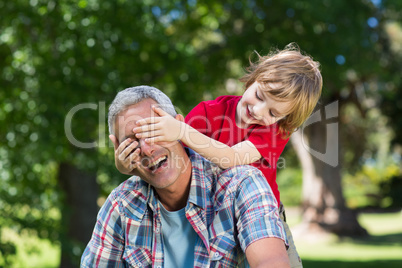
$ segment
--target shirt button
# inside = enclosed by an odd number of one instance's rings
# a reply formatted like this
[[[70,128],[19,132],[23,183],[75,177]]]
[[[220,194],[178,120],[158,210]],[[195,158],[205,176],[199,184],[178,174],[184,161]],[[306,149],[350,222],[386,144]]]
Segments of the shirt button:
[[[219,257],[220,256],[218,252],[215,252],[214,255],[215,257]]]
[[[155,230],[156,233],[159,233],[160,231],[159,227],[158,229],[157,227]]]

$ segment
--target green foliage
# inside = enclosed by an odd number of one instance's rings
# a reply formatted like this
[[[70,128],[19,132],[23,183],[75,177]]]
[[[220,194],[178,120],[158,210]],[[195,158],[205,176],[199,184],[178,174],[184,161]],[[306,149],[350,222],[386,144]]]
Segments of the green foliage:
[[[376,107],[372,107],[362,115],[354,105],[348,104],[344,108],[341,114],[341,119],[344,123],[342,131],[347,138],[342,139],[342,147],[344,160],[343,162],[345,174],[343,180],[345,188],[344,192],[349,207],[353,208],[369,206],[382,207],[386,207],[394,205],[394,200],[397,200],[388,189],[391,182],[391,177],[398,176],[401,172],[400,167],[397,159],[399,155],[392,151],[391,141],[395,135],[389,125],[390,120],[382,114],[380,110]],[[376,102],[376,98],[367,98],[366,101]]]
[[[399,176],[394,176],[392,177],[388,180],[380,184],[380,192],[381,196],[386,197],[390,199],[390,207],[402,209],[402,194],[401,196],[402,188],[402,175],[397,175]]]
[[[277,179],[278,186],[280,190],[281,196],[281,200],[285,207],[290,206],[299,206],[302,202],[301,193],[302,193],[301,189],[302,183],[302,172],[300,169],[288,167],[288,168],[282,170],[278,170]]]
[[[375,207],[389,207],[394,203],[395,195],[391,192],[389,187],[393,184],[396,177],[401,175],[400,169],[396,163],[391,163],[385,167],[375,166],[367,164],[363,166],[361,170],[353,175],[346,174],[344,177],[344,182],[346,186],[345,193],[349,207],[353,208],[370,206]],[[398,202],[396,198],[396,204]]]
[[[13,254],[8,256],[1,252],[0,255],[0,267],[13,268],[18,268],[22,267],[27,268],[49,268],[58,267],[60,260],[60,244],[51,243],[46,239],[42,239],[37,236],[37,234],[24,231],[19,233],[9,228],[4,228],[2,231],[2,236],[5,243],[13,247]]]
[[[302,205],[302,170],[300,166],[299,160],[293,148],[291,147],[289,142],[282,153],[278,161],[277,166],[277,182],[280,193],[280,198],[282,203],[284,204],[285,208],[292,206],[296,207]]]
[[[14,243],[8,242],[2,242],[0,245],[0,267],[4,267],[10,265],[11,261],[9,260],[10,258],[10,256],[14,256],[16,253],[16,247]]]
[[[342,103],[353,101],[357,87],[376,95],[384,87],[388,101],[400,93],[400,64],[394,59],[384,26],[389,17],[393,21],[400,19],[400,1],[382,1],[378,7],[370,1],[325,0],[319,1],[259,1],[231,0],[223,2],[211,1],[158,1],[92,0],[70,1],[20,0],[10,1],[0,0],[0,184],[0,208],[1,212],[0,226],[15,226],[20,229],[28,228],[36,231],[41,236],[56,242],[60,237],[60,211],[63,199],[57,180],[58,165],[63,162],[73,163],[76,167],[98,174],[103,196],[124,179],[114,168],[112,146],[107,140],[104,110],[119,90],[134,85],[147,84],[155,86],[167,93],[181,112],[186,113],[200,101],[224,94],[241,94],[242,88],[237,82],[254,51],[264,55],[273,47],[283,48],[287,44],[294,41],[305,51],[321,62],[324,79],[323,103],[340,99]],[[77,105],[90,103],[94,109],[81,109],[72,117],[71,134],[78,140],[85,143],[96,142],[100,146],[90,149],[74,147],[64,125],[69,114]],[[283,175],[286,188],[300,183],[291,179],[300,178],[299,172],[288,170]],[[379,24],[371,28],[367,23],[369,18],[377,18]],[[389,115],[396,115],[395,109],[390,109]],[[375,84],[374,90],[369,91],[369,85]],[[290,199],[297,200],[294,191]],[[358,154],[352,158],[360,159]]]
[[[392,119],[391,125],[395,133],[402,133],[402,119],[400,115],[402,110],[402,88],[401,77],[389,73],[385,83],[381,89],[381,93],[382,99],[380,105],[383,114]],[[385,28],[386,33],[389,37],[389,50],[392,51],[393,57],[389,59],[389,63],[393,66],[395,73],[402,73],[402,65],[400,64],[402,60],[402,49],[401,45],[402,41],[402,26],[400,22],[401,13],[400,12],[402,5],[400,1],[392,0],[388,0],[383,3],[391,8],[388,12],[389,19],[386,21]],[[393,138],[393,144],[402,144],[402,139],[401,135],[395,135]]]
[[[285,208],[289,206],[297,206],[301,205],[302,201],[302,190],[301,192],[302,184],[302,170],[300,169],[300,165],[293,149],[288,145],[287,145],[278,162],[277,168],[277,183],[280,191],[280,195],[281,201],[284,204]]]

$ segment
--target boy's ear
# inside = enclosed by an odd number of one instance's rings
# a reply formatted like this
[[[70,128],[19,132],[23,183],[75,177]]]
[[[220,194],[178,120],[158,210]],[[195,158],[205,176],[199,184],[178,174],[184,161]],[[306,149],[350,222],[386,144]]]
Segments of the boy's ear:
[[[184,122],[184,118],[183,115],[179,114],[178,113],[175,117],[175,119],[179,121]]]

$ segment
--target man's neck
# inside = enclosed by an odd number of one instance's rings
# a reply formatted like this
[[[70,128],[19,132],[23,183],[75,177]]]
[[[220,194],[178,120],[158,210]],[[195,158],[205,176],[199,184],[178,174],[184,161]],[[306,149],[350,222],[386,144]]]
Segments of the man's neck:
[[[159,200],[166,210],[171,211],[176,211],[181,209],[186,206],[189,195],[192,177],[192,166],[191,161],[188,157],[187,161],[189,162],[183,167],[181,179],[171,186],[167,188],[161,189],[155,189],[158,195]]]
[[[188,188],[184,194],[174,193],[161,193],[159,190],[158,196],[159,200],[166,210],[171,211],[177,211],[185,207],[187,203],[189,192],[189,186]]]

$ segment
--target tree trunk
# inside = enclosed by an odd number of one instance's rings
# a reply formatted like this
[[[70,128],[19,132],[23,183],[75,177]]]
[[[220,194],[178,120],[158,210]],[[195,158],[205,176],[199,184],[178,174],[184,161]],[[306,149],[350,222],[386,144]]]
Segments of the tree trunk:
[[[64,268],[79,267],[79,261],[81,256],[82,250],[89,241],[96,221],[96,217],[98,210],[97,202],[98,192],[98,186],[96,180],[96,175],[85,172],[68,163],[61,163],[59,167],[58,181],[64,193],[64,208],[62,212],[62,232],[61,236],[62,250],[60,266]]]
[[[318,113],[318,119],[311,123],[307,128],[299,130],[292,135],[291,142],[300,160],[303,172],[303,218],[302,225],[303,232],[328,232],[343,236],[360,236],[367,235],[367,231],[361,227],[357,220],[356,213],[346,207],[343,195],[341,181],[341,168],[339,164],[338,157],[339,142],[338,135],[338,123],[327,124],[322,121]],[[309,146],[314,146],[314,149]]]

